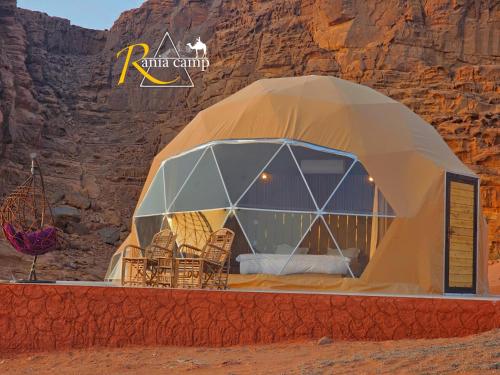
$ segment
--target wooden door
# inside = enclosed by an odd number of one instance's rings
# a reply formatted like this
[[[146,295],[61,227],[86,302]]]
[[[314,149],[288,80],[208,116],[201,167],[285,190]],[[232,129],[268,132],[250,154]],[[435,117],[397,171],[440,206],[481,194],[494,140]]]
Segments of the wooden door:
[[[477,208],[478,182],[476,178],[448,173],[447,172],[446,183],[446,233],[445,256],[445,292],[450,293],[476,293],[476,273],[477,251]]]

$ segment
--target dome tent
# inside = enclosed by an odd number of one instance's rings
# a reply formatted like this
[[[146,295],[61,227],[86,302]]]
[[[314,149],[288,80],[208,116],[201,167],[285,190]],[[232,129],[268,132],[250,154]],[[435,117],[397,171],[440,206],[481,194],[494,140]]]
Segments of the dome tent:
[[[283,249],[289,255],[280,276],[265,274],[231,276],[231,287],[274,287],[410,293],[487,292],[485,227],[478,202],[477,178],[451,151],[433,128],[403,105],[367,87],[332,77],[307,76],[303,77],[259,80],[198,114],[173,141],[155,157],[135,212],[132,232],[111,261],[106,278],[112,281],[120,276],[120,255],[125,245],[147,241],[150,232],[184,218],[190,212],[203,212],[203,218],[215,227],[239,224],[243,239],[254,254],[281,254]],[[309,251],[302,253],[303,243],[314,231],[327,232],[329,242],[318,256],[337,250],[336,256],[347,258],[349,248],[338,239],[348,232],[360,233],[359,225],[341,226],[339,217],[371,217],[363,232],[371,237],[362,250],[368,258],[356,273],[351,269],[340,272],[343,277],[327,277],[315,274],[283,275],[290,264],[295,265],[313,254]],[[222,149],[236,149],[226,158],[239,161],[228,176],[247,173],[231,181],[220,167]],[[272,242],[269,238],[278,230],[266,230],[265,220],[283,223],[283,235]],[[467,206],[463,213],[453,209],[454,196],[471,199],[472,211]],[[277,190],[289,195],[276,202],[273,184]],[[343,191],[346,198],[337,204],[333,199]],[[316,172],[310,180],[304,170],[305,166]],[[330,176],[322,177],[321,168],[330,168]],[[348,191],[365,192],[366,199]],[[294,243],[282,241],[294,234]],[[285,181],[280,176],[284,173],[293,177]],[[249,210],[258,216],[245,218]],[[464,225],[462,233],[452,225]],[[259,189],[257,182],[268,186]],[[338,220],[333,227],[329,219]],[[382,225],[386,230],[379,236]],[[473,193],[467,195],[470,186]]]

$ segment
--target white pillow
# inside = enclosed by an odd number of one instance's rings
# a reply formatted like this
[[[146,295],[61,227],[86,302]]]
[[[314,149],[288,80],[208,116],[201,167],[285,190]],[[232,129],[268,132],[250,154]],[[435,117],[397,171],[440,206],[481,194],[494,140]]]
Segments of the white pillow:
[[[356,259],[359,255],[360,251],[360,249],[354,248],[350,248],[346,249],[341,249],[343,255],[348,258],[352,259]],[[335,255],[340,256],[340,252],[336,249],[328,248],[327,251],[327,255]]]
[[[306,255],[308,253],[309,249],[310,248],[304,247],[299,247],[295,252],[295,254],[302,255]]]
[[[342,249],[342,252],[344,256],[352,259],[356,259],[359,255],[360,253],[360,249],[356,248],[350,248],[346,249]]]

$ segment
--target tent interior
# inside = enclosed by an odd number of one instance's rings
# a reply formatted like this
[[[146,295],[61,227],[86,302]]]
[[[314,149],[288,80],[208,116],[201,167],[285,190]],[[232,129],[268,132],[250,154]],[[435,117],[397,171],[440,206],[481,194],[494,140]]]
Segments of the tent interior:
[[[145,247],[151,240],[153,235],[165,227],[172,229],[177,236],[177,242],[202,247],[211,232],[224,226],[236,232],[236,242],[233,248],[230,266],[231,274],[262,274],[277,275],[300,274],[325,274],[359,278],[396,215],[375,182],[355,156],[295,141],[281,140],[241,140],[215,142],[182,155],[167,160],[159,170],[149,190],[134,217],[139,243]],[[184,179],[186,184],[178,186]]]

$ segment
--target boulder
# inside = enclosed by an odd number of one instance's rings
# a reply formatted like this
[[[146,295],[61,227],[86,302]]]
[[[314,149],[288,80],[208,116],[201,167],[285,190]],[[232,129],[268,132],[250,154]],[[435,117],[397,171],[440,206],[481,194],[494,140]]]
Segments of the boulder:
[[[101,238],[104,243],[108,244],[113,245],[120,240],[120,229],[115,227],[104,227],[97,232]]]
[[[65,224],[69,222],[81,222],[81,211],[74,207],[66,205],[62,205],[58,206],[52,208],[52,213],[57,224],[58,223]]]
[[[60,202],[65,198],[65,194],[62,192],[57,192],[53,194],[51,198],[50,197],[52,203],[56,204]]]
[[[87,235],[91,232],[90,231],[86,225],[82,223],[73,223],[71,222],[66,225],[65,232],[70,233],[68,234]]]
[[[91,202],[89,198],[77,192],[74,192],[66,194],[65,199],[66,203],[71,206],[76,207],[80,209],[86,209],[90,208],[91,204]]]

